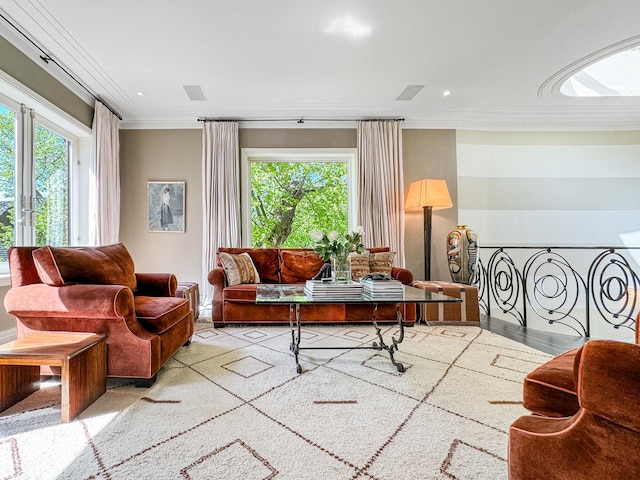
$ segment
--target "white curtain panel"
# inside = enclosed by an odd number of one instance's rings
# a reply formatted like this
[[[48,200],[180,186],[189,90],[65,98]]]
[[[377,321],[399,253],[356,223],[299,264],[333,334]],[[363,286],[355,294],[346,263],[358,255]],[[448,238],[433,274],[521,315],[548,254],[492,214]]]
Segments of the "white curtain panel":
[[[359,178],[359,224],[363,226],[365,245],[373,247],[388,246],[395,253],[394,266],[405,267],[404,240],[404,192],[402,152],[402,134],[401,121],[396,120],[357,121],[358,174]]]
[[[100,102],[96,100],[94,110],[94,115],[92,131],[92,152],[90,160],[89,199],[89,244],[94,245],[104,245],[119,242],[120,206],[119,140],[120,119]]]
[[[203,133],[203,253],[203,261],[201,289],[202,304],[206,306],[210,305],[213,297],[213,287],[208,283],[207,275],[216,265],[216,254],[218,247],[237,247],[241,246],[239,170],[238,122],[226,122],[204,122]]]

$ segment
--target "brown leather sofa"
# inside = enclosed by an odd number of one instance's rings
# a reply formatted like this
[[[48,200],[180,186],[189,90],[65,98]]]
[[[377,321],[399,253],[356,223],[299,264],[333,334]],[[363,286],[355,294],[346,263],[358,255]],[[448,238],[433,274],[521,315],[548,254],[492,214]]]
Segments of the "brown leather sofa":
[[[7,311],[16,317],[18,338],[36,331],[94,332],[107,335],[107,376],[134,378],[138,386],[148,386],[152,384],[159,369],[179,348],[190,341],[194,328],[194,314],[188,299],[175,297],[177,281],[173,274],[150,273],[146,274],[134,273],[133,261],[122,243],[100,247],[11,247],[8,252],[11,280],[11,287],[5,297],[4,304]],[[42,373],[52,372],[47,366]]]
[[[220,252],[236,255],[246,252],[251,258],[259,275],[261,283],[280,284],[301,284],[315,276],[323,265],[322,259],[311,249],[241,248],[218,248],[217,267],[208,273],[208,281],[213,286],[212,319],[215,327],[221,327],[228,324],[249,323],[270,324],[289,323],[289,305],[255,304],[257,284],[252,283],[229,286],[227,276],[220,260]],[[309,323],[348,323],[371,322],[373,310],[372,305],[340,304],[330,305],[302,305],[300,309],[301,322]],[[396,311],[394,305],[380,305],[376,313],[376,320],[382,322],[396,322]],[[393,267],[390,275],[408,286],[413,282],[413,275],[408,269]],[[411,325],[415,322],[416,314],[415,304],[402,306],[407,325]],[[389,247],[369,248],[371,253],[388,252]]]
[[[576,380],[578,409],[576,413],[567,417],[531,415],[520,417],[510,426],[508,456],[510,480],[529,480],[534,479],[557,480],[640,479],[640,456],[637,449],[640,444],[640,414],[638,407],[640,396],[640,345],[606,340],[592,340],[576,351],[573,373]]]
[[[550,360],[529,373],[525,378],[523,388],[523,406],[532,412],[540,415],[554,417],[566,417],[574,415],[579,410],[579,405],[577,393],[577,355],[579,349],[575,348]],[[640,312],[636,319],[636,343],[640,345]]]

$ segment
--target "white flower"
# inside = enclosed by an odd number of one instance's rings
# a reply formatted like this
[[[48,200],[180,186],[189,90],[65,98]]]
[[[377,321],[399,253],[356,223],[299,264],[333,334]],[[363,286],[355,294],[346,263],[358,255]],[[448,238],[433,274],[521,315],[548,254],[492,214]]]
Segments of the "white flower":
[[[338,240],[339,236],[339,233],[336,231],[332,231],[327,234],[327,238],[331,241],[335,241]]]
[[[356,229],[357,233],[361,234],[359,235],[364,235],[365,231],[363,227],[364,226],[358,225]]]
[[[322,240],[325,234],[321,231],[317,230],[310,233],[310,238],[311,236],[312,241],[317,242],[323,241]]]

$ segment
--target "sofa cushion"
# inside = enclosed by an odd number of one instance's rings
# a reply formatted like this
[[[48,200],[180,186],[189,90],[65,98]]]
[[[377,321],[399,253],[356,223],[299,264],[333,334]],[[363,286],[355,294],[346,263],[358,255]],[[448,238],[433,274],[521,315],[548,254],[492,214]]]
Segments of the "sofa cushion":
[[[33,251],[33,259],[42,283],[53,286],[60,286],[71,283],[113,285],[124,285],[135,291],[136,287],[136,279],[133,259],[122,243],[95,247],[56,247],[46,246]]]
[[[370,268],[369,264],[370,260],[370,254],[368,250],[360,254],[353,251],[349,256],[351,270],[352,280],[357,281],[362,277],[370,273]]]
[[[260,277],[262,283],[280,283],[280,274],[278,248],[240,248],[220,247],[218,250],[218,266],[223,266],[220,260],[219,253],[240,254],[246,252],[251,257]]]
[[[219,257],[226,274],[228,286],[232,286],[242,284],[251,284],[260,283],[260,277],[250,255],[246,252],[235,255],[224,252],[220,252]]]
[[[576,356],[580,349],[572,349],[550,360],[538,367],[527,375],[524,380],[523,399],[524,407],[533,412],[541,415],[553,417],[561,417],[574,415],[578,411],[579,407],[574,375],[574,368]]]
[[[394,255],[394,252],[375,252],[371,251],[369,259],[369,264],[370,272],[375,273],[384,273],[391,276],[392,271],[392,267]]]
[[[257,284],[242,284],[237,286],[226,287],[223,291],[223,300],[228,301],[250,303],[254,303],[256,298]]]
[[[307,280],[312,279],[320,270],[324,263],[321,257],[311,249],[280,249],[281,269],[281,275],[282,283],[303,283]]]
[[[190,313],[190,305],[188,299],[175,297],[157,297],[137,296],[135,299],[135,310],[137,319],[140,325],[146,330],[152,333],[161,334],[169,329]]]

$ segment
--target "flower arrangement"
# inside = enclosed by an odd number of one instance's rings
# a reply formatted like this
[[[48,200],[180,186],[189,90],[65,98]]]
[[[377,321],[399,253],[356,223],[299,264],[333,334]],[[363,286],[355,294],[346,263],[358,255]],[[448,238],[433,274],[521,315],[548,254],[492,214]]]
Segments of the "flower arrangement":
[[[335,231],[325,233],[321,231],[315,231],[310,234],[311,238],[314,243],[314,250],[325,262],[329,262],[332,257],[345,257],[352,252],[363,253],[365,248],[361,241],[364,230],[362,226],[358,226],[356,230],[341,237],[339,233]]]

